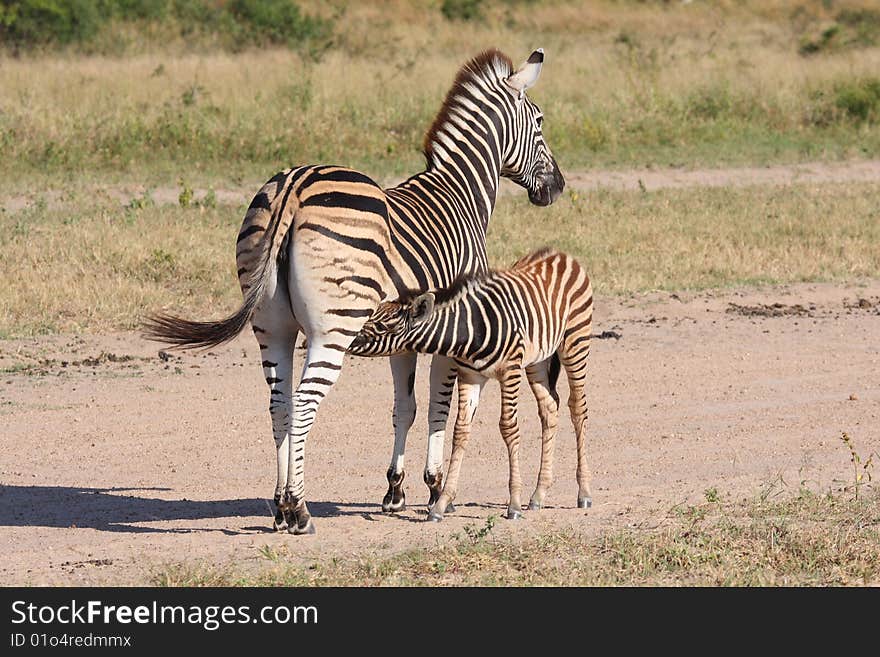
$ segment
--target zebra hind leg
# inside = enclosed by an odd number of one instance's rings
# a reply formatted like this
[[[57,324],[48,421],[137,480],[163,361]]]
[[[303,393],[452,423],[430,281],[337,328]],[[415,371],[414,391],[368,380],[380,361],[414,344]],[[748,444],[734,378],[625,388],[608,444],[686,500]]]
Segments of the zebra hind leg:
[[[299,535],[315,533],[315,528],[305,498],[304,466],[305,462],[305,443],[315,419],[321,402],[339,377],[345,352],[345,346],[334,344],[315,336],[311,336],[301,379],[293,397],[294,414],[290,434],[287,481],[281,500],[281,508],[288,520],[288,533]]]
[[[558,377],[560,364],[558,356],[554,354],[551,359],[526,368],[526,373],[529,384],[537,403],[542,428],[541,445],[541,461],[537,484],[529,502],[529,510],[537,510],[543,508],[545,496],[553,481],[553,468],[554,446],[558,425],[558,395],[556,391],[556,381]]]
[[[284,303],[265,303],[256,311],[252,321],[252,329],[259,345],[264,376],[269,388],[269,409],[276,452],[277,476],[273,499],[275,506],[274,528],[279,532],[287,529],[290,519],[282,508],[281,499],[287,482],[292,406],[293,357],[295,343],[300,329]]]

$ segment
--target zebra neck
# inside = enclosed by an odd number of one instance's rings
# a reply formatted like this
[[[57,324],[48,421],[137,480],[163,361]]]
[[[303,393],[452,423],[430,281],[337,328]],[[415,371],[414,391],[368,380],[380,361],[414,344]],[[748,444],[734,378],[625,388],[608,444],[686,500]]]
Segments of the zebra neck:
[[[446,355],[450,356],[457,352],[454,340],[467,339],[465,335],[454,336],[456,326],[463,310],[466,298],[462,293],[455,298],[443,303],[434,309],[430,317],[417,327],[411,330],[403,346],[407,349],[421,353]]]
[[[496,201],[500,178],[501,152],[494,133],[478,123],[467,132],[446,125],[438,131],[429,159],[426,175],[440,183],[458,197],[465,207],[472,210],[474,217],[485,231]],[[490,121],[486,116],[482,121]]]

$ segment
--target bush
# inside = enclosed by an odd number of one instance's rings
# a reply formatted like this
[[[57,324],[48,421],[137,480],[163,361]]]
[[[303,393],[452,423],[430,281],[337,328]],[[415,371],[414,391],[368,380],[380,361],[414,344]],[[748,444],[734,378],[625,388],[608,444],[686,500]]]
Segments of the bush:
[[[482,0],[443,0],[441,7],[441,12],[446,19],[451,20],[458,20],[469,21],[482,18]]]
[[[219,43],[232,50],[240,50],[245,47],[272,44],[286,46],[316,58],[328,47],[332,33],[332,21],[304,14],[293,0],[232,0],[225,2],[214,0],[1,0],[0,5],[0,43],[10,44],[15,51],[40,47],[58,47],[74,44],[88,47],[103,28],[112,29],[112,23],[157,23],[163,26],[165,34],[176,33],[186,37],[220,37]]]
[[[871,78],[852,82],[837,87],[835,105],[850,118],[863,122],[877,122],[880,118],[880,78]]]
[[[330,22],[324,19],[302,14],[299,7],[289,0],[233,0],[229,6],[229,10],[240,23],[245,23],[251,31],[250,37],[257,40],[286,46],[296,49],[301,49],[306,41],[316,42],[328,40],[332,33]]]
[[[37,46],[50,43],[65,44],[73,42],[81,42],[93,37],[99,29],[103,20],[97,4],[90,0],[8,0],[0,10],[0,37],[17,48]]]

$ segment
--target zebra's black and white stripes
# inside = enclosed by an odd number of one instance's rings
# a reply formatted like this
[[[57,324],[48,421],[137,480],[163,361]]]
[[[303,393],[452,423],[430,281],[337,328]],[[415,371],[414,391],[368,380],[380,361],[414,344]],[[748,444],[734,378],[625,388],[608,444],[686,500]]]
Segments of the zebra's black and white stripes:
[[[501,432],[508,449],[510,466],[508,518],[517,518],[521,515],[518,449],[520,436],[517,414],[518,396],[523,367],[538,404],[542,425],[542,456],[538,483],[528,506],[540,509],[553,477],[553,446],[558,420],[558,399],[555,388],[560,366],[566,370],[570,388],[569,407],[577,438],[578,507],[591,505],[589,468],[586,459],[585,431],[587,415],[585,384],[593,306],[592,286],[588,275],[574,258],[557,251],[543,249],[524,258],[506,270],[463,277],[447,290],[410,295],[395,301],[382,302],[348,349],[357,355],[387,355],[409,350],[452,357],[459,368],[459,405],[447,482],[429,517],[438,521],[455,496],[462,458],[482,388],[490,377],[500,381],[502,395]]]
[[[270,389],[270,409],[278,459],[276,525],[297,534],[315,531],[305,502],[304,444],[321,402],[339,376],[346,348],[383,298],[396,297],[408,289],[426,290],[449,286],[460,274],[487,270],[485,238],[501,175],[524,185],[533,203],[547,205],[559,196],[565,183],[541,133],[542,114],[524,93],[539,78],[544,52],[536,50],[517,71],[506,56],[492,49],[471,60],[460,71],[425,140],[426,170],[385,191],[362,173],[336,166],[304,166],[280,172],[259,191],[247,212],[238,238],[237,267],[245,302],[235,314],[218,322],[195,322],[167,316],[153,317],[146,325],[147,336],[184,347],[208,347],[231,339],[250,321],[260,346],[265,376]],[[397,510],[404,507],[403,482],[405,438],[415,418],[414,386],[415,354],[402,354],[391,358],[395,395],[393,418],[395,438],[383,510]],[[425,474],[434,501],[442,484],[443,437],[456,372],[451,360],[439,356],[432,361],[428,453]],[[292,389],[292,362],[295,339],[301,330],[308,339],[308,352],[299,385]]]

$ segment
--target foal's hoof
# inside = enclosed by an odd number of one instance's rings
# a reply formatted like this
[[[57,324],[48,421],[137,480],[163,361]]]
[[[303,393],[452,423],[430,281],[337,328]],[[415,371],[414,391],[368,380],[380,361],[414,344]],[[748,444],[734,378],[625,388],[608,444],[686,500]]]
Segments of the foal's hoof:
[[[506,518],[509,520],[519,520],[523,518],[521,511],[512,508],[507,510]]]
[[[277,532],[284,532],[288,528],[288,524],[286,520],[282,517],[281,519],[276,517],[273,521],[273,529]]]
[[[584,497],[579,497],[577,501],[577,507],[580,509],[586,509],[591,508],[592,504],[592,499],[588,495]]]
[[[305,526],[300,527],[294,523],[287,529],[288,533],[295,535],[314,535],[316,532],[314,524],[310,517]]]
[[[431,509],[427,516],[427,521],[432,522],[441,522],[443,519],[443,514],[432,509]]]
[[[453,503],[451,501],[449,504],[448,502],[446,509],[445,508],[445,513],[455,513],[456,509]]]
[[[535,511],[540,510],[543,508],[543,504],[535,500],[530,500],[530,501],[528,506],[529,510]]]

